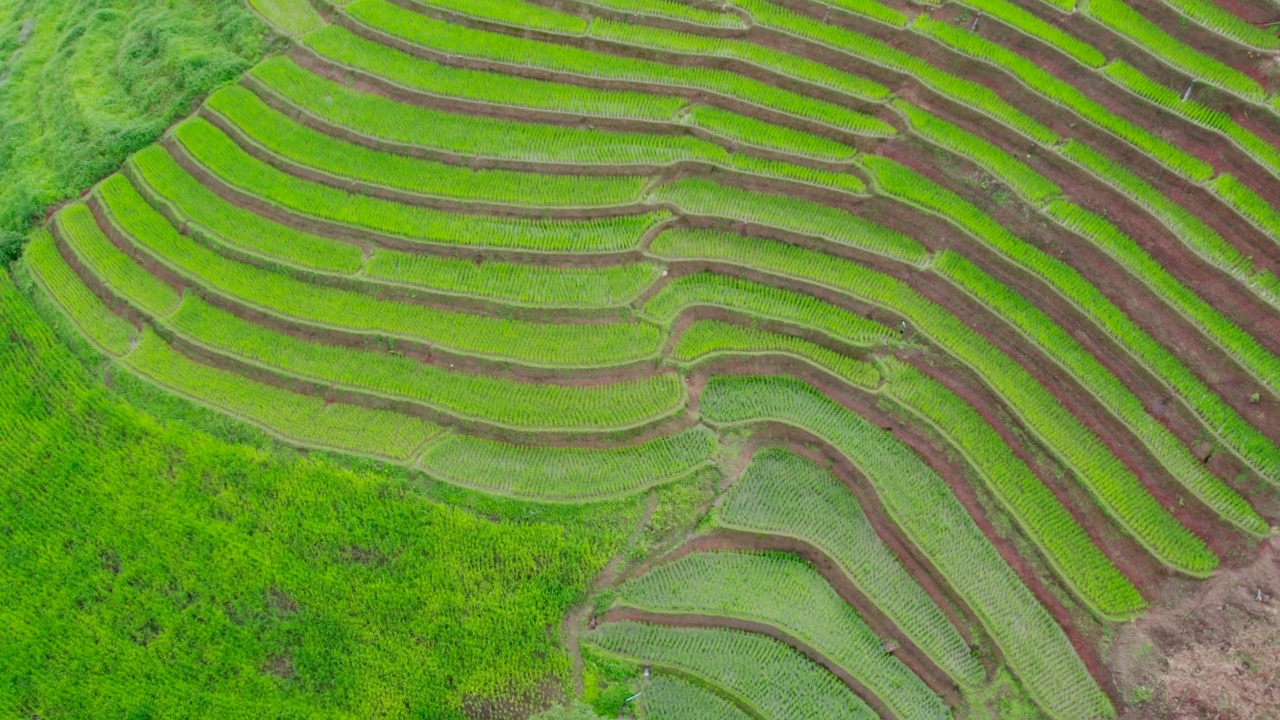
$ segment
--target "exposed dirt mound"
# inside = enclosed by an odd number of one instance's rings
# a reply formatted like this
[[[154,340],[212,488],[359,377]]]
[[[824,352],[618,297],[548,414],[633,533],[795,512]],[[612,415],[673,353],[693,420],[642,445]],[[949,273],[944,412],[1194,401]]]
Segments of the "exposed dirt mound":
[[[1274,720],[1280,717],[1280,536],[1262,543],[1252,564],[1221,572],[1206,583],[1170,579],[1165,596],[1167,600],[1145,617],[1118,629],[1107,661],[1129,705],[1122,717],[1137,720]]]

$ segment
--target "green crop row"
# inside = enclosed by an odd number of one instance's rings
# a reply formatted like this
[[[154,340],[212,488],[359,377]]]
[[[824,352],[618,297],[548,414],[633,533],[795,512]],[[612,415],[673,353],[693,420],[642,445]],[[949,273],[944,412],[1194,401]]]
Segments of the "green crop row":
[[[743,40],[730,38],[707,36],[642,25],[634,25],[597,19],[589,26],[588,35],[597,39],[663,51],[690,55],[740,60],[791,78],[836,91],[865,102],[882,102],[890,95],[888,88],[874,82],[808,59]],[[868,122],[861,132],[875,136],[890,136],[894,134],[892,126],[869,117]]]
[[[1211,165],[1097,103],[1075,87],[1045,70],[1034,62],[1005,47],[957,27],[920,14],[912,24],[912,30],[967,55],[1009,72],[1030,89],[1138,148],[1176,172],[1196,182],[1202,182],[1212,177],[1213,169]]]
[[[444,10],[464,16],[510,26],[566,35],[578,36],[584,34],[588,24],[582,17],[562,12],[531,3],[514,0],[412,0],[415,4]]]
[[[750,117],[727,111],[711,105],[696,105],[691,107],[685,115],[677,117],[712,134],[748,145],[824,160],[847,161],[853,159],[856,154],[854,149],[838,142],[790,128],[769,123]]]
[[[851,194],[863,194],[866,190],[865,185],[857,175],[846,172],[839,172],[791,164],[786,162],[738,153],[730,153],[724,165],[728,169],[735,170],[749,174],[784,179],[831,188]]]
[[[1215,193],[1240,214],[1262,229],[1276,242],[1280,244],[1280,213],[1267,201],[1230,174],[1221,174],[1208,185]]]
[[[879,130],[880,121],[844,107],[778,88],[744,76],[722,70],[680,66],[589,51],[573,47],[477,30],[437,20],[402,9],[383,0],[358,0],[346,9],[352,17],[374,29],[441,53],[492,61],[523,67],[531,67],[588,78],[646,83],[677,88],[695,89],[739,100],[856,133]]]
[[[1280,480],[1280,449],[1255,429],[1226,404],[1181,362],[1115,307],[1092,299],[1077,302],[1098,319],[1099,324],[1166,383],[1186,399],[1224,441],[1259,471],[1274,480]],[[1185,286],[1171,286],[1165,293],[1174,307],[1178,309],[1270,387],[1276,388],[1278,360],[1254,339]],[[1132,240],[1120,233],[1103,218],[1066,203],[1054,204],[1047,210],[1062,222],[1115,256],[1126,251]],[[1130,269],[1138,278],[1158,278],[1167,272],[1147,256],[1134,254],[1129,257],[1140,259],[1145,266]]]
[[[899,342],[901,334],[876,322],[805,294],[737,278],[705,272],[700,272],[678,278],[665,285],[644,304],[643,312],[665,326],[688,308],[699,306],[723,307],[758,319],[789,323],[821,333],[854,347],[875,347]],[[667,231],[679,234],[682,230]]]
[[[755,533],[765,533],[797,538],[814,546],[831,558],[859,591],[869,599],[917,647],[961,686],[974,687],[981,683],[985,672],[956,628],[878,536],[855,497],[833,474],[794,454],[778,449],[765,449],[756,455],[738,481],[729,488],[715,513],[719,525]]]
[[[57,214],[55,224],[58,234],[84,266],[118,296],[150,315],[163,316],[173,312],[181,299],[179,293],[170,286],[149,273],[134,260],[115,246],[99,227],[89,208],[79,202],[67,207]]]
[[[657,356],[664,336],[657,326],[642,322],[584,323],[541,323],[438,309],[388,300],[341,289],[309,284],[279,273],[230,260],[178,233],[122,176],[114,176],[98,187],[101,198],[116,223],[136,244],[197,284],[267,311],[323,326],[344,328],[375,335],[418,339],[460,352],[543,366],[572,367],[612,365]]]
[[[95,346],[114,356],[123,355],[129,351],[138,336],[136,329],[109,309],[83,282],[60,254],[49,231],[41,229],[34,233],[26,247],[24,256],[27,266],[45,292]]]
[[[870,168],[883,192],[947,216],[1002,255],[1040,277],[1128,350],[1132,356],[1183,396],[1210,424],[1211,428],[1257,468],[1272,477],[1280,468],[1280,453],[1200,382],[1180,361],[1071,266],[1013,235],[962,199],[911,170],[883,158],[864,155],[863,164]],[[1049,204],[1045,210],[1052,219],[1097,245],[1150,287],[1177,310],[1192,309],[1198,314],[1189,317],[1203,327],[1220,315],[1172,277],[1129,238],[1102,219],[1060,199]],[[1213,337],[1222,339],[1224,346],[1248,350],[1257,343],[1224,318],[1225,323],[1204,329]],[[1260,365],[1272,355],[1250,355]]]
[[[677,0],[585,0],[586,4],[641,16],[650,16],[682,21],[712,28],[723,28],[742,29],[747,26],[738,15],[685,5]]]
[[[901,12],[873,0],[817,0],[820,4],[884,23],[896,27],[905,27],[908,18]]]
[[[624,494],[684,476],[710,462],[717,445],[715,434],[705,427],[698,426],[686,431],[628,447],[599,449],[514,445],[467,436],[450,436],[427,447],[417,464],[431,474],[451,483],[488,492],[544,501],[585,501]]]
[[[1190,100],[1184,100],[1178,92],[1154,81],[1123,61],[1115,60],[1101,70],[1110,80],[1133,93],[1148,100],[1205,128],[1220,133],[1274,174],[1280,174],[1280,149],[1239,125],[1226,113]]]
[[[1112,620],[1124,620],[1140,612],[1146,603],[1135,587],[1094,544],[1077,521],[1006,443],[996,430],[971,406],[941,383],[907,364],[886,357],[879,365],[887,381],[883,387],[888,395],[928,423],[964,454],[989,489],[1043,553],[1067,586],[1096,612]]]
[[[287,35],[296,38],[323,26],[325,21],[307,0],[249,0],[249,4],[258,11],[273,25]]]
[[[633,580],[618,590],[617,603],[656,613],[690,613],[738,618],[774,626],[846,670],[889,708],[894,717],[921,720],[948,718],[949,710],[940,698],[899,659],[884,651],[883,641],[808,563],[792,555],[772,553],[700,552],[666,563]]]
[[[1126,425],[1178,482],[1229,522],[1255,535],[1266,536],[1269,526],[1236,491],[1212,474],[1168,428],[1149,413],[1140,399],[1066,331],[1024,297],[1002,285],[963,257],[948,251],[938,255],[932,268],[939,274],[977,299],[1029,338],[1068,372],[1084,388]]]
[[[1097,718],[1114,716],[1113,708],[1059,626],[1000,555],[942,478],[926,463],[892,435],[824,396],[820,391],[800,381],[783,377],[712,377],[703,391],[699,405],[705,418],[718,423],[735,424],[773,420],[804,429],[827,441],[854,464],[875,490],[887,514],[979,618],[997,644],[1012,673],[1016,674],[1033,699],[1050,715],[1059,718]]]
[[[921,58],[880,40],[863,35],[792,12],[765,0],[730,0],[731,4],[751,14],[757,24],[798,38],[817,43],[882,67],[909,75],[939,94],[966,105],[1022,133],[1041,144],[1050,145],[1059,140],[1057,135],[1003,99],[996,93],[982,84],[942,71]]]
[[[1016,158],[982,137],[968,132],[902,100],[895,100],[893,105],[907,120],[912,130],[930,142],[971,160],[998,178],[1020,196],[1036,206],[1040,206],[1061,194],[1060,188]]]
[[[691,105],[682,98],[630,91],[606,90],[437,64],[364,39],[339,26],[329,26],[304,40],[313,51],[332,61],[379,76],[407,88],[433,94],[507,106],[524,107],[590,117],[608,117],[665,122],[687,122],[746,146],[756,146],[809,157],[838,160],[850,158],[852,149],[825,138],[706,105]],[[317,77],[309,82],[292,77],[304,72],[282,55],[265,60],[252,71],[257,78],[290,95],[299,103],[299,86],[315,87],[320,81]],[[309,107],[310,112],[323,116],[325,108]],[[302,94],[314,97],[317,91],[302,89]],[[646,136],[632,133],[633,144]],[[347,95],[355,94],[338,84]],[[394,118],[384,125],[395,127]]]
[[[139,345],[122,361],[131,369],[167,389],[259,425],[286,439],[308,445],[382,457],[400,461],[407,460],[414,450],[441,430],[438,426],[411,416],[338,403],[328,403],[321,398],[297,394],[253,381],[236,374],[192,361],[171,348],[154,332],[146,330]]]
[[[1278,451],[1165,350],[1118,310],[1109,310],[1109,301],[1086,288],[1082,279],[1070,277],[1075,271],[1035,250],[988,222],[978,226],[968,222],[969,229],[986,233],[983,237],[1011,258],[1034,267],[1088,314],[1104,317],[1098,323],[1134,350],[1135,357],[1180,391],[1225,440],[1255,467],[1268,468],[1270,455]],[[1181,284],[1148,255],[1138,245],[1105,220],[1058,199],[1044,207],[1049,218],[1080,235],[1108,253],[1177,310],[1202,327],[1218,327],[1218,332],[1207,332],[1226,348],[1239,347],[1256,355],[1255,364],[1266,367],[1267,354],[1225,317]],[[1253,263],[1190,212],[1166,198],[1137,175],[1084,144],[1072,139],[1057,149],[1063,155],[1147,208],[1194,250],[1245,281],[1265,298],[1275,297],[1280,289],[1273,275],[1253,272]],[[981,138],[918,111],[928,122],[911,122],[927,138],[983,165],[1026,199],[1041,204],[1047,195],[1033,190],[1036,179],[1048,183],[1041,176]],[[930,183],[912,174],[897,181],[897,186],[921,194]],[[949,195],[942,189],[931,191],[937,199]],[[1065,286],[1050,278],[1071,279]]]
[[[1280,40],[1272,30],[1256,27],[1210,0],[1162,0],[1183,15],[1204,27],[1243,44],[1259,50],[1270,51],[1280,49]]]
[[[462,155],[578,165],[665,165],[682,161],[698,161],[754,174],[769,175],[861,191],[862,185],[851,175],[816,170],[741,153],[732,153],[711,141],[680,135],[605,131],[494,119],[439,111],[395,102],[379,96],[358,92],[305,71],[288,60],[270,59],[253,70],[257,79],[296,106],[332,124],[368,136]],[[706,130],[726,139],[802,156],[849,156],[848,147],[814,136],[723,111],[698,105],[690,111],[680,110],[663,119],[678,124],[706,125]]]
[[[782,720],[876,720],[877,714],[836,677],[798,652],[769,637],[721,628],[672,628],[627,621],[601,625],[584,637],[585,641],[609,653],[631,658],[644,664],[693,675],[702,681],[721,688],[754,710],[753,716]]]
[[[677,362],[693,364],[714,356],[737,354],[781,354],[797,357],[824,370],[856,387],[874,390],[879,384],[879,375],[874,366],[828,349],[798,337],[774,333],[713,320],[702,320],[694,323],[682,333],[670,355]]]
[[[393,202],[359,194],[289,175],[249,155],[216,127],[202,118],[193,118],[175,128],[175,136],[192,157],[230,185],[294,212],[430,243],[552,252],[603,252],[623,250],[634,246],[645,232],[668,219],[667,213],[652,213],[583,220],[550,220],[538,218],[509,218],[451,213]]]
[[[642,713],[641,717],[651,720],[753,720],[750,716],[735,705],[712,692],[694,684],[660,673],[652,673],[642,697],[637,700]]]
[[[349,275],[357,271],[371,279],[418,287],[448,294],[478,297],[511,304],[544,307],[615,307],[629,302],[658,279],[661,269],[651,263],[630,263],[594,268],[563,268],[531,264],[488,261],[478,264],[471,259],[416,254],[378,248],[372,250],[366,263],[358,246],[293,230],[229,203],[192,178],[160,146],[151,146],[133,157],[133,165],[149,193],[159,196],[180,216],[216,237],[218,242],[239,246],[258,254],[290,264]]]
[[[133,156],[130,161],[136,178],[145,184],[150,193],[162,199],[172,210],[211,232],[224,242],[256,254],[308,269],[351,275],[359,270],[363,262],[363,253],[358,245],[306,233],[272,221],[229,202],[199,182],[180,166],[161,145],[151,145]]]
[[[792,197],[756,192],[718,184],[704,178],[686,178],[653,189],[648,197],[651,202],[671,204],[685,214],[717,217],[752,223],[815,237],[920,266],[927,262],[928,252],[919,242],[903,234],[839,209]]]
[[[1252,260],[1230,244],[1189,210],[1173,202],[1128,168],[1084,144],[1071,140],[1058,148],[1059,153],[1135,201],[1153,214],[1196,254],[1220,269],[1247,283],[1256,275]]]
[[[448,294],[483,298],[516,305],[550,308],[586,308],[619,307],[632,301],[660,277],[662,269],[652,263],[640,262],[592,268],[565,268],[532,264],[490,261],[477,264],[473,259],[410,254],[391,250],[375,249],[361,275],[377,280],[406,284]]]
[[[1082,0],[1079,11],[1125,38],[1130,40],[1165,63],[1200,81],[1213,85],[1252,102],[1265,102],[1267,98],[1266,90],[1250,77],[1212,57],[1190,47],[1168,34],[1157,25],[1120,0]]]
[[[686,236],[658,236],[650,250],[664,258],[716,260],[751,267],[783,277],[816,283],[903,315],[914,326],[946,352],[973,369],[1004,402],[1078,478],[1111,515],[1139,539],[1162,562],[1193,575],[1207,575],[1217,564],[1217,559],[1202,540],[1186,529],[1152,497],[1128,468],[1090,431],[1026,370],[953,315],[923,297],[899,280],[841,259],[794,246],[722,233],[706,233]]]
[[[505,377],[461,373],[401,356],[304,340],[254,324],[190,296],[165,324],[187,339],[222,353],[291,375],[329,384],[337,388],[372,392],[382,396],[412,401],[457,417],[526,430],[600,430],[629,428],[677,412],[686,400],[683,385],[676,373],[664,373],[633,380],[585,386],[519,382]]]
[[[435,95],[506,105],[513,105],[579,115],[666,121],[689,102],[683,98],[632,91],[598,89],[563,83],[517,77],[502,73],[449,66],[423,59],[365,39],[338,25],[330,25],[303,38],[302,43],[321,57],[344,66],[373,74],[403,87]],[[255,76],[272,75],[294,63],[283,56],[274,56],[263,61],[251,71]]]
[[[554,175],[493,169],[481,170],[377,151],[340,140],[302,125],[264,103],[257,95],[242,87],[231,86],[214,93],[205,105],[217,112],[257,144],[278,156],[334,176],[333,185],[346,178],[424,195],[460,200],[537,207],[605,207],[634,204],[648,178],[633,176],[592,176]]]
[[[979,12],[986,13],[1014,29],[1026,35],[1037,39],[1068,55],[1087,67],[1096,68],[1101,67],[1106,61],[1105,56],[1097,49],[1067,32],[1008,0],[964,0],[963,4],[968,6]]]

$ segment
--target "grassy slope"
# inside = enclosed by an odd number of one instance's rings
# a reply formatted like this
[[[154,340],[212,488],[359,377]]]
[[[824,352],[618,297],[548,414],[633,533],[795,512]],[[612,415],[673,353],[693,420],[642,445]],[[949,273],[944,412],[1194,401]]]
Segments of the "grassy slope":
[[[73,196],[119,166],[127,155],[153,142],[173,120],[189,111],[195,102],[216,85],[235,78],[264,54],[273,36],[242,0],[208,0],[176,3],[168,0],[0,0],[0,178],[0,259],[14,258],[29,222],[51,204]]]
[[[0,484],[0,717],[457,717],[497,696],[524,705],[533,691],[559,688],[570,666],[555,632],[566,609],[622,542],[640,513],[641,500],[578,508],[537,508],[435,488],[421,493],[407,477],[373,464],[297,455],[242,427],[161,395],[116,372],[110,390],[84,366],[97,362],[82,348],[68,352],[66,329],[54,331],[4,273],[0,273],[0,454],[6,466]],[[229,431],[250,442],[230,443],[193,427],[201,425],[225,436]],[[150,404],[156,413],[185,421],[160,420],[134,406]],[[431,495],[468,511],[431,501]]]

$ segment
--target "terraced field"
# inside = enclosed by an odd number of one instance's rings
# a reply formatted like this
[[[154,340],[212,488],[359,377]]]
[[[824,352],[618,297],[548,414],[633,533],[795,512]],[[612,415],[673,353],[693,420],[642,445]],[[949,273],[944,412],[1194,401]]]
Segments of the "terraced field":
[[[1163,607],[1168,591],[1247,564],[1276,537],[1280,511],[1280,70],[1277,8],[1252,0],[955,0],[939,5],[883,0],[264,0],[251,4],[291,40],[286,50],[261,62],[32,234],[22,261],[38,286],[120,371],[265,430],[287,444],[374,458],[458,487],[533,503],[589,503],[654,492],[712,472],[718,482],[674,546],[612,566],[562,628],[574,664],[569,688],[602,706],[651,718],[1114,718],[1135,701],[1106,660],[1105,644],[1120,625]]]

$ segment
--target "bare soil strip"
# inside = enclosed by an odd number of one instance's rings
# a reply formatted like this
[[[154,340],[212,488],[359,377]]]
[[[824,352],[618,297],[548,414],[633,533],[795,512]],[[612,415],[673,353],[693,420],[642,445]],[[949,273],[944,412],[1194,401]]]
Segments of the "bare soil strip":
[[[773,625],[733,617],[690,613],[658,613],[627,607],[610,608],[605,617],[605,622],[631,621],[682,628],[727,628],[769,636],[799,652],[837,677],[853,692],[870,705],[881,718],[898,718],[883,701],[844,668],[831,660],[811,646],[799,640]]]

